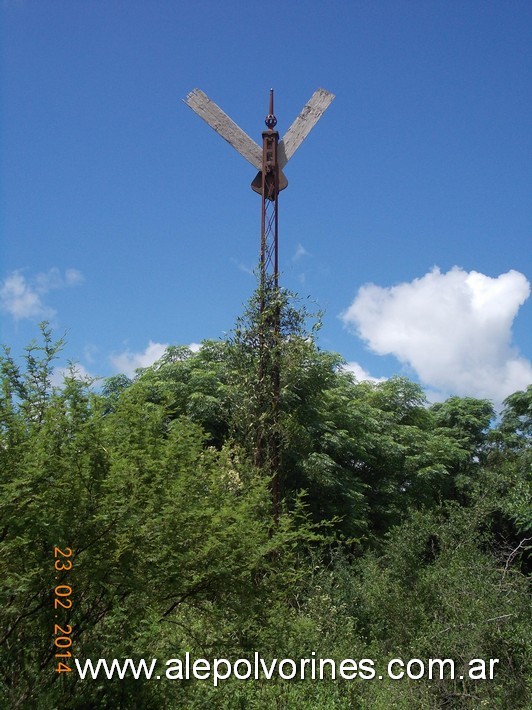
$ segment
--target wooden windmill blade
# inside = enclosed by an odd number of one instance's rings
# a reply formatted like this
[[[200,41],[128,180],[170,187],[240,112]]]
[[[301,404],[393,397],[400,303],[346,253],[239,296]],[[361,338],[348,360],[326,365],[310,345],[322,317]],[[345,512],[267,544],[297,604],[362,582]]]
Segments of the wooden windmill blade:
[[[290,159],[336,96],[322,88],[318,88],[314,93],[290,127],[278,147],[278,155],[279,167],[283,168]]]
[[[262,166],[262,149],[204,93],[197,87],[188,94],[184,102],[247,160],[259,171]]]

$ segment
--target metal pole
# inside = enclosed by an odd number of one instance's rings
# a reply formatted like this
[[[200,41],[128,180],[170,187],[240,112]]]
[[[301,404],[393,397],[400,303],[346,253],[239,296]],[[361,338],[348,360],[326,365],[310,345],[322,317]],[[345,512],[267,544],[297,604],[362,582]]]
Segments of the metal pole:
[[[261,190],[260,313],[259,350],[259,385],[263,395],[260,399],[260,418],[257,442],[257,464],[268,469],[271,479],[270,483],[274,518],[279,519],[281,505],[280,474],[280,443],[279,420],[280,376],[280,316],[279,291],[278,222],[279,168],[277,152],[279,135],[274,129],[277,123],[274,112],[273,89],[270,90],[269,113],[265,121],[268,130],[262,132],[263,140]]]

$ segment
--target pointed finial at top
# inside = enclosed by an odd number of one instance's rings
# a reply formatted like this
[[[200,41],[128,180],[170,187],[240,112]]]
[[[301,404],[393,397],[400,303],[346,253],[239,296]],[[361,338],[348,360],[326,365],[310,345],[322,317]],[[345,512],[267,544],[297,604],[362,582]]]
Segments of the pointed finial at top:
[[[277,124],[277,120],[274,114],[274,92],[273,88],[270,89],[269,106],[269,113],[264,121],[266,125],[269,130],[273,130]]]

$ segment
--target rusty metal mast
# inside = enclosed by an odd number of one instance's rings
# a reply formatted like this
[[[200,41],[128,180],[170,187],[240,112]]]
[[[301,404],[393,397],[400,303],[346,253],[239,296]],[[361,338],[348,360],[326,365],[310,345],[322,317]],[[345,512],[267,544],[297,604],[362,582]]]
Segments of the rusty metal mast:
[[[278,157],[279,134],[275,129],[277,122],[274,112],[274,91],[270,88],[269,111],[265,121],[267,130],[263,131],[262,168],[252,184],[252,189],[261,194],[260,286],[258,386],[259,419],[256,431],[255,460],[258,467],[267,469],[270,475],[270,486],[274,518],[278,520],[281,510],[281,489],[280,480],[281,458],[281,442],[279,420],[280,382],[280,329],[279,270],[278,208],[279,192],[287,186],[287,182],[279,168]]]
[[[279,281],[278,222],[278,204],[279,192],[287,187],[288,182],[279,166],[278,154],[279,140],[279,133],[275,130],[277,119],[274,114],[274,91],[270,88],[269,112],[265,119],[267,130],[262,133],[263,140],[261,169],[252,184],[252,189],[261,195],[261,232],[260,265],[261,286],[265,287],[269,274],[272,279],[274,287],[278,289]]]
[[[260,288],[259,361],[258,381],[260,410],[256,434],[256,464],[262,468],[267,468],[271,477],[271,488],[274,514],[277,519],[280,512],[280,442],[278,422],[280,385],[280,330],[278,200],[280,191],[287,187],[288,182],[282,170],[335,97],[323,88],[316,91],[290,127],[281,142],[275,129],[277,122],[274,112],[274,90],[270,89],[269,112],[265,120],[267,130],[262,132],[262,149],[199,89],[193,89],[184,102],[203,119],[259,171],[251,185],[252,189],[261,195]]]

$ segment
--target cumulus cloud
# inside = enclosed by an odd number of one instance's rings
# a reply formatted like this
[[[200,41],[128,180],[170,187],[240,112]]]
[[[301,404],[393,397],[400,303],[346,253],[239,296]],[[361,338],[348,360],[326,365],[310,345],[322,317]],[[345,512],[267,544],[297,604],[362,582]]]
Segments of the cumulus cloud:
[[[168,344],[157,343],[150,340],[148,345],[144,351],[140,352],[132,352],[128,350],[110,357],[113,366],[120,372],[125,374],[129,377],[134,377],[136,369],[149,367],[162,357],[168,347]]]
[[[131,378],[134,377],[137,369],[151,366],[165,354],[169,344],[158,343],[150,340],[148,345],[143,352],[134,352],[127,350],[110,357],[111,362],[117,371],[126,375]],[[193,342],[187,346],[193,353],[197,353],[201,348],[201,344]]]
[[[67,269],[63,274],[55,267],[46,272],[39,273],[34,277],[29,279],[19,270],[14,271],[3,280],[0,287],[0,309],[9,314],[16,320],[38,318],[52,318],[56,312],[45,303],[44,298],[49,291],[74,286],[84,281],[82,273],[76,269]]]
[[[70,367],[60,367],[53,370],[51,377],[51,383],[53,386],[60,387],[64,384],[64,379],[66,376],[71,377],[72,375],[79,380],[87,380],[92,381],[96,379],[81,363],[75,363]]]
[[[358,382],[367,381],[374,383],[384,382],[387,379],[383,377],[379,378],[374,377],[357,362],[347,362],[343,367],[343,369],[353,374]]]
[[[419,279],[389,287],[367,284],[360,288],[353,302],[341,316],[342,320],[364,340],[372,351],[381,355],[392,354],[415,371],[423,384],[446,393],[492,399],[499,403],[512,392],[525,388],[532,380],[532,363],[521,356],[512,345],[512,324],[520,307],[530,295],[530,285],[524,275],[513,270],[494,278],[474,271],[467,272],[457,266],[442,274],[437,267]]]
[[[43,303],[40,295],[35,288],[30,285],[22,274],[18,272],[14,272],[5,278],[0,289],[0,302],[2,310],[8,313],[16,319],[41,317],[46,318],[53,316],[55,312]]]

